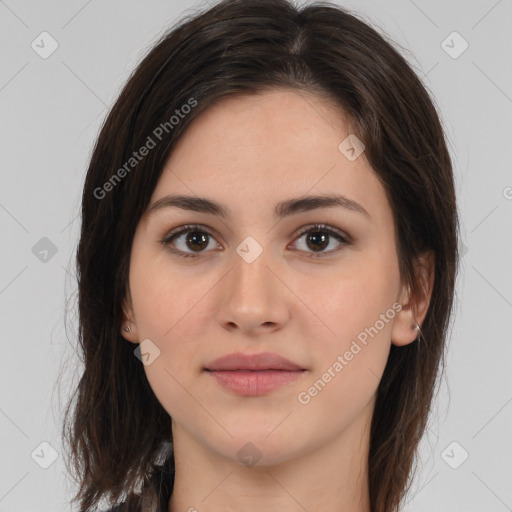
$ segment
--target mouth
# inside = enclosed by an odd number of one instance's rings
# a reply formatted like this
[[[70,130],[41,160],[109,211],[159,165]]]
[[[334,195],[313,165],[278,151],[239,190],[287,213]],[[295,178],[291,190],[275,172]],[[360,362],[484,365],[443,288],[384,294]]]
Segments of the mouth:
[[[268,393],[280,387],[291,383],[308,371],[304,368],[277,354],[267,352],[251,354],[236,352],[214,360],[204,368],[207,374],[211,375],[221,386],[237,394],[245,396],[260,396]]]

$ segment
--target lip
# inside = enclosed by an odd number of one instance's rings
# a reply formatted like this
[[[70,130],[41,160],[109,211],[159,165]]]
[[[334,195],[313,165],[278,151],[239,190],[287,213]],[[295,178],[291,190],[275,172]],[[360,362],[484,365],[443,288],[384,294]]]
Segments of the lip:
[[[205,369],[220,385],[233,392],[245,396],[260,396],[268,393],[295,380],[305,373],[305,369],[283,357],[277,354],[267,352],[255,354],[246,354],[238,352],[216,359],[209,364]]]
[[[251,371],[262,370],[300,371],[305,369],[300,366],[277,354],[268,352],[252,354],[247,354],[236,352],[216,359],[207,365],[204,369],[212,371],[253,370]]]
[[[284,385],[292,382],[305,373],[305,370],[296,370],[292,371],[284,370],[227,370],[211,371],[207,372],[221,385],[225,388],[237,394],[245,396],[259,396],[264,395]]]

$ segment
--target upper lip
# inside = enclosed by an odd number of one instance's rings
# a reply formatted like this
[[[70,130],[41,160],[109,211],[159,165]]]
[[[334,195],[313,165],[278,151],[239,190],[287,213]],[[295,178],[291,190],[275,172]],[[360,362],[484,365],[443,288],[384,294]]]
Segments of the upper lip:
[[[275,353],[266,352],[253,354],[246,354],[240,352],[227,355],[216,359],[207,365],[204,369],[213,371],[232,370],[282,370],[293,371],[304,370],[300,366]]]

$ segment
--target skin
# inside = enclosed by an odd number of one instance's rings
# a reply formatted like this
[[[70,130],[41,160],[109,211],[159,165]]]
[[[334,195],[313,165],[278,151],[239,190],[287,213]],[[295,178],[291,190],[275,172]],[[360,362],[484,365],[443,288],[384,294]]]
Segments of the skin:
[[[155,188],[150,205],[172,193],[210,198],[230,209],[231,218],[167,207],[143,216],[133,239],[129,277],[129,293],[123,306],[131,331],[122,335],[134,344],[149,339],[161,352],[144,370],[155,394],[172,419],[176,467],[174,491],[168,505],[169,512],[193,510],[254,512],[263,510],[292,512],[308,510],[369,512],[367,453],[375,395],[392,343],[400,347],[416,340],[415,322],[421,323],[427,311],[433,276],[433,259],[428,255],[418,261],[425,270],[426,294],[415,298],[400,280],[392,211],[383,188],[363,154],[351,162],[337,148],[352,131],[339,107],[309,93],[278,89],[256,95],[226,98],[199,115],[180,139]],[[223,388],[202,368],[214,359],[236,351],[251,353],[267,351],[278,353],[307,370],[296,380],[261,397],[243,397]],[[306,391],[350,348],[352,341],[397,303],[404,306],[357,354],[306,404],[298,402],[298,393]],[[361,204],[370,216],[336,206],[303,212],[279,220],[274,215],[275,204],[286,199],[337,192]],[[175,227],[198,223],[211,234],[204,248],[186,242],[187,233],[174,240],[174,248],[196,256],[187,259],[173,254],[159,241]],[[325,249],[301,233],[320,222],[349,235],[353,243],[344,246],[329,234]],[[235,250],[248,235],[262,247],[261,255],[249,264]],[[245,465],[236,455],[250,441],[262,456],[254,466]]]

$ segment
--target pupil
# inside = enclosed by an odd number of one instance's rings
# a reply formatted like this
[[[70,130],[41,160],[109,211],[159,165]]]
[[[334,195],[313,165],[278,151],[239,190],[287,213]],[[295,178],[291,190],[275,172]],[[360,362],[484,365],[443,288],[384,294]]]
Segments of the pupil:
[[[198,231],[192,231],[187,238],[187,243],[196,244],[196,243],[200,244],[199,250],[200,249],[204,249],[208,244],[207,237],[208,235],[206,233]],[[189,247],[194,250],[195,250],[193,247]]]
[[[324,249],[328,244],[327,239],[328,239],[328,235],[322,234],[322,232],[318,231],[311,233],[307,240],[308,240],[308,247],[311,240],[314,244],[319,242],[321,243],[320,250]],[[319,247],[318,245],[310,246],[310,248],[314,249],[318,249]]]

